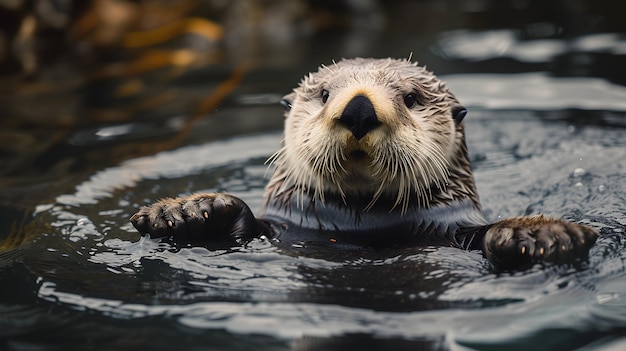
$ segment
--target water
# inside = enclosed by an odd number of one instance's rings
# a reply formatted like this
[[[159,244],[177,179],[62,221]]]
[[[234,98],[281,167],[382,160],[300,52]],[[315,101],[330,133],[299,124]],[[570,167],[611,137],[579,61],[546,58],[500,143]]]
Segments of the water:
[[[487,217],[493,221],[509,216],[542,213],[592,225],[602,233],[583,267],[538,266],[519,273],[495,273],[479,253],[442,247],[356,252],[310,250],[305,256],[294,250],[279,249],[261,238],[243,247],[215,250],[199,247],[176,247],[173,243],[139,237],[127,220],[140,206],[161,197],[225,190],[240,196],[258,213],[267,177],[265,161],[280,146],[282,118],[277,100],[311,66],[308,60],[291,67],[283,80],[270,85],[265,77],[276,75],[272,68],[259,68],[234,94],[189,131],[184,141],[172,143],[172,135],[185,130],[185,113],[173,113],[154,119],[74,125],[59,144],[50,143],[31,165],[23,154],[22,178],[5,176],[2,184],[0,274],[0,349],[162,349],[323,350],[336,349],[569,350],[616,350],[626,348],[626,137],[626,90],[618,76],[562,73],[550,66],[573,49],[591,56],[599,52],[623,58],[624,41],[617,34],[583,35],[574,41],[555,39],[520,42],[512,30],[450,31],[433,37],[423,55],[441,68],[442,77],[470,111],[466,121],[466,134],[480,197]],[[510,72],[477,69],[468,74],[449,66],[451,62],[480,65],[510,58],[518,61]],[[574,67],[593,68],[593,60]],[[224,78],[217,74],[209,86]],[[19,161],[6,164],[20,169]]]
[[[412,250],[357,253],[315,252],[306,256],[295,256],[259,239],[242,248],[214,251],[196,247],[178,249],[168,243],[139,237],[127,220],[139,205],[164,195],[183,195],[195,191],[216,191],[226,189],[242,197],[258,212],[265,182],[265,160],[280,145],[280,132],[244,135],[128,160],[117,166],[99,170],[75,187],[74,191],[37,206],[28,232],[42,233],[27,246],[1,253],[3,280],[13,282],[2,310],[7,319],[21,322],[5,332],[19,340],[72,343],[72,335],[83,329],[83,318],[99,330],[97,338],[119,338],[120,329],[140,339],[158,336],[164,339],[163,348],[180,343],[181,336],[191,345],[220,339],[228,344],[240,339],[244,348],[259,342],[265,347],[286,347],[291,343],[316,343],[306,338],[332,343],[348,342],[354,334],[391,342],[410,341],[463,349],[501,347],[542,339],[543,346],[532,343],[539,349],[553,349],[554,345],[583,345],[626,332],[624,223],[626,142],[622,125],[581,125],[568,113],[522,110],[502,110],[475,107],[466,127],[481,199],[490,219],[539,212],[584,222],[600,229],[603,234],[591,252],[589,263],[585,268],[541,267],[514,274],[494,274],[480,254],[447,248],[423,248]],[[460,75],[449,78],[451,86],[485,82],[484,76]],[[129,340],[106,343],[120,349],[133,347]],[[561,84],[558,79],[544,77],[544,84]],[[64,325],[50,332],[50,325]],[[496,78],[486,83],[503,84]]]

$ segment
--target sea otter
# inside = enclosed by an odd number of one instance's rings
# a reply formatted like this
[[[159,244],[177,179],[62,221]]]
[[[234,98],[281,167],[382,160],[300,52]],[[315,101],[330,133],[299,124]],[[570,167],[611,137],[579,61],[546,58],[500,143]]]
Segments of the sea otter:
[[[527,267],[538,262],[569,263],[586,257],[598,234],[591,227],[544,216],[516,217],[489,224],[482,214],[464,138],[464,121],[467,111],[442,82],[431,72],[407,59],[343,59],[306,76],[299,85],[282,100],[286,118],[283,146],[271,159],[275,170],[266,188],[264,214],[257,219],[243,201],[227,193],[195,194],[185,197],[164,199],[141,209],[130,218],[139,233],[197,243],[222,241],[240,243],[264,235],[278,242],[306,245],[327,245],[342,248],[406,247],[420,245],[442,245],[481,251],[494,266],[501,268]]]

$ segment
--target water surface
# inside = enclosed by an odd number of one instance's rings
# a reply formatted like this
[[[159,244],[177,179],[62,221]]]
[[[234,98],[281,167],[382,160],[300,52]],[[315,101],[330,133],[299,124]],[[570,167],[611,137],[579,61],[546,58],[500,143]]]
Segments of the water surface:
[[[168,241],[140,237],[127,220],[139,207],[161,197],[186,195],[195,192],[228,191],[242,198],[258,213],[268,176],[265,161],[280,147],[282,118],[278,100],[298,79],[270,84],[266,78],[276,74],[271,68],[258,68],[233,96],[194,125],[183,142],[167,144],[168,138],[184,129],[185,116],[174,113],[155,119],[77,126],[41,156],[24,176],[3,180],[4,198],[1,211],[4,247],[0,254],[0,280],[4,289],[0,301],[0,349],[76,349],[95,348],[123,350],[149,347],[153,349],[418,349],[491,350],[620,349],[626,346],[626,188],[626,89],[618,80],[591,74],[558,74],[558,70],[547,70],[553,62],[575,49],[590,54],[609,51],[611,55],[623,55],[623,40],[610,33],[596,39],[583,35],[577,41],[556,40],[521,42],[512,31],[451,31],[437,37],[429,48],[439,61],[423,53],[443,69],[442,77],[470,112],[466,121],[466,134],[480,197],[488,220],[541,213],[588,224],[602,233],[587,262],[579,266],[537,266],[519,273],[494,272],[480,253],[441,247],[356,252],[311,250],[304,255],[297,250],[278,249],[262,237],[244,246],[218,250],[201,247],[179,247]],[[444,69],[450,61],[481,64],[502,59],[518,60],[514,73],[476,69],[475,74]],[[287,70],[295,77],[311,68],[308,61]],[[145,144],[129,143],[144,138]]]

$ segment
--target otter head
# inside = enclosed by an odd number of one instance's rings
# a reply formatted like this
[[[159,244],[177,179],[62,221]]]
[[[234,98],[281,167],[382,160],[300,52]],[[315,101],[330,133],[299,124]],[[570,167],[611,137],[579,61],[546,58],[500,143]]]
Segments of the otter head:
[[[406,60],[358,58],[340,61],[329,67],[323,66],[316,72],[305,77],[297,88],[283,99],[282,104],[286,110],[285,138],[283,147],[275,156],[276,172],[273,178],[281,184],[272,190],[271,197],[286,194],[302,198],[308,197],[322,201],[330,194],[345,198],[354,196],[370,198],[369,208],[382,197],[392,199],[390,208],[401,207],[404,212],[411,205],[428,206],[434,189],[440,190],[447,186],[458,149],[464,146],[461,122],[466,112],[441,81],[424,68]]]

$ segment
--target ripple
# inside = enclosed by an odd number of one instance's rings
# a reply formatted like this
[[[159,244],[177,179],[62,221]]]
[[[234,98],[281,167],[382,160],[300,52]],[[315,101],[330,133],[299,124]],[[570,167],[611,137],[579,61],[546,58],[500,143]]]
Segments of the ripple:
[[[433,49],[439,55],[447,59],[461,59],[473,61],[481,61],[501,57],[509,57],[522,62],[547,62],[559,55],[569,52],[583,52],[588,53],[592,52],[611,53],[617,55],[626,55],[626,41],[619,33],[609,33],[589,34],[566,40],[554,38],[525,40],[521,40],[517,31],[503,29],[499,30],[476,31],[462,30],[446,32],[442,34]]]
[[[89,180],[77,186],[75,193],[58,196],[55,201],[60,204],[73,206],[95,204],[102,198],[110,197],[115,190],[131,188],[141,181],[152,179],[174,178],[192,175],[207,169],[233,164],[254,158],[262,157],[266,158],[277,150],[280,139],[279,134],[265,134],[218,141],[207,144],[195,146],[189,146],[166,152],[162,152],[153,156],[139,158],[128,161],[119,166],[106,169],[91,176]]]
[[[475,174],[484,205],[493,216],[541,211],[586,223],[600,229],[603,235],[592,249],[589,262],[581,267],[538,267],[514,274],[495,274],[481,254],[442,247],[368,252],[304,252],[276,247],[263,238],[252,242],[247,246],[212,250],[202,247],[178,247],[166,242],[139,236],[128,223],[128,216],[143,202],[162,196],[227,188],[259,207],[264,183],[264,159],[277,149],[281,136],[277,133],[242,137],[179,149],[129,161],[97,173],[76,187],[76,192],[59,196],[53,204],[40,205],[35,216],[52,234],[39,242],[48,249],[46,255],[20,254],[20,259],[38,279],[37,298],[69,309],[137,323],[166,320],[194,331],[221,330],[238,335],[265,335],[286,341],[305,336],[327,337],[364,334],[382,338],[421,339],[444,339],[449,349],[510,344],[529,337],[540,341],[545,330],[560,330],[571,338],[624,327],[623,290],[618,282],[625,276],[623,160],[626,156],[620,129],[593,127],[571,130],[566,123],[541,121],[532,111],[518,112],[485,111],[468,122],[468,143],[483,155],[476,163]]]
[[[42,298],[71,305],[87,306],[91,309],[116,318],[142,319],[147,317],[166,316],[177,319],[179,323],[187,327],[202,330],[222,329],[237,334],[255,334],[268,335],[287,340],[296,339],[303,335],[325,337],[362,333],[384,338],[400,337],[408,339],[445,337],[449,345],[473,343],[506,343],[543,330],[575,330],[582,331],[595,329],[591,322],[599,318],[610,321],[613,326],[616,314],[605,308],[588,308],[593,295],[583,298],[566,294],[556,295],[543,301],[479,310],[433,311],[402,313],[393,313],[341,306],[303,303],[275,303],[253,302],[241,303],[219,302],[203,302],[181,305],[150,305],[130,304],[108,299],[87,298],[79,295],[59,292],[53,284],[43,284],[38,292]],[[587,321],[586,327],[581,327],[580,320]],[[621,317],[618,321],[622,325],[625,319]]]
[[[467,74],[447,75],[442,78],[462,103],[468,107],[476,107],[490,109],[513,109],[537,111],[546,110],[579,109],[587,110],[622,111],[626,110],[626,87],[610,83],[603,79],[582,77],[562,78],[550,77],[547,73],[535,72],[505,75],[497,74]]]

